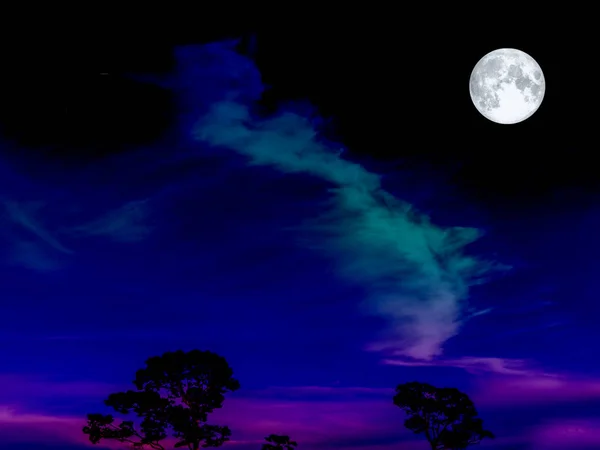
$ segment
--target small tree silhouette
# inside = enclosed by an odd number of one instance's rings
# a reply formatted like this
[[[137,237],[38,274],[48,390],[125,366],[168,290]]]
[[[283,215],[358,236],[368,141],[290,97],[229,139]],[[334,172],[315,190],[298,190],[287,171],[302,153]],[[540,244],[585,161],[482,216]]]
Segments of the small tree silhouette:
[[[272,434],[264,438],[268,442],[262,445],[262,450],[292,450],[298,445],[296,441],[291,441],[289,436],[285,435],[278,435]]]
[[[479,444],[482,439],[496,437],[489,431],[483,429],[483,420],[477,417],[477,412],[473,403],[467,395],[454,388],[438,388],[424,383],[412,382],[398,385],[393,401],[395,405],[401,408],[408,416],[404,423],[405,427],[417,434],[424,434],[432,450],[452,449],[453,450],[464,449],[472,445]]]
[[[105,439],[131,444],[138,449],[148,448],[156,450],[165,450],[161,442],[170,435],[176,438],[175,448],[185,447],[191,450],[197,450],[201,447],[218,447],[228,440],[232,433],[228,427],[207,424],[207,416],[217,408],[221,408],[224,401],[224,394],[239,389],[239,383],[233,376],[233,372],[224,358],[209,351],[192,350],[186,353],[181,350],[150,358],[146,361],[146,367],[137,371],[134,383],[137,389],[111,394],[104,403],[120,414],[135,413],[141,420],[139,430],[135,428],[134,421],[122,421],[117,426],[112,415],[88,414],[88,423],[83,429],[83,433],[89,435],[89,439],[94,445]]]

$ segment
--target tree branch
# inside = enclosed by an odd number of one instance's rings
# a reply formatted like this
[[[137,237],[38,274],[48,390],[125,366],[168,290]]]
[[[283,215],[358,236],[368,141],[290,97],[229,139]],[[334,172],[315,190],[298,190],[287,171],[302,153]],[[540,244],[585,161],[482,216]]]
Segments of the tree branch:
[[[432,446],[433,448],[434,443],[431,438],[431,436],[429,431],[430,427],[430,423],[429,416],[428,414],[424,413],[425,427],[425,435],[428,441]]]
[[[138,437],[142,441],[137,442],[127,438],[121,437],[116,439],[122,442],[127,442],[133,444],[142,445],[149,445],[152,449],[159,450],[166,450],[161,444],[157,442],[155,443],[151,442],[147,443],[143,443],[144,438],[134,428],[130,428],[134,436]],[[113,424],[108,424],[107,426],[112,428],[115,431],[121,431],[123,429]]]

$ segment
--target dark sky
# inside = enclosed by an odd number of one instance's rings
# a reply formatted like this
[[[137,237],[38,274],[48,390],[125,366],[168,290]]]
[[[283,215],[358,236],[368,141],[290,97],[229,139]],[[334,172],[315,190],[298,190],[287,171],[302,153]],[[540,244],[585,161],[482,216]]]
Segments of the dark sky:
[[[146,15],[100,13],[94,25],[19,18],[23,36],[3,42],[4,66],[0,86],[0,357],[0,450],[90,449],[82,430],[87,412],[108,412],[101,403],[109,393],[126,389],[147,358],[171,350],[209,349],[226,357],[242,385],[212,417],[233,429],[232,448],[253,450],[270,433],[290,434],[305,449],[426,449],[426,443],[402,428],[403,413],[390,402],[396,384],[415,380],[459,388],[470,395],[496,439],[481,446],[502,449],[600,449],[600,369],[595,352],[599,342],[597,289],[600,216],[597,146],[596,70],[587,11],[553,23],[527,8],[504,19],[510,5],[465,13],[429,5],[422,11],[305,11],[296,6],[264,14],[222,10],[156,11]],[[502,126],[485,119],[471,103],[467,85],[472,68],[489,50],[517,47],[534,57],[543,69],[548,87],[540,109],[523,123]]]

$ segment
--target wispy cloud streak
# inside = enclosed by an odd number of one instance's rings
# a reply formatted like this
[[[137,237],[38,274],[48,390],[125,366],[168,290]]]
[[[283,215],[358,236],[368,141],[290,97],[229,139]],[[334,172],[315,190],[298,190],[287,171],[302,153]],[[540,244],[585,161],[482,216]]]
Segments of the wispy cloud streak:
[[[70,254],[74,252],[67,248],[58,241],[43,225],[41,221],[36,214],[39,209],[44,206],[42,202],[36,202],[22,203],[11,201],[5,201],[4,204],[6,211],[10,220],[27,230],[54,249],[63,253]]]
[[[152,229],[147,223],[150,212],[148,199],[132,201],[125,204],[88,223],[68,229],[65,231],[76,237],[89,236],[96,236],[107,237],[118,242],[135,242],[143,240],[150,234]]]
[[[555,375],[546,373],[532,367],[529,361],[517,359],[490,357],[470,357],[466,356],[455,359],[440,359],[433,361],[418,361],[402,359],[386,359],[382,361],[385,364],[406,367],[446,367],[459,368],[475,374],[484,373],[489,373],[518,376],[529,376],[533,375],[538,376],[544,375],[550,377]]]
[[[465,247],[482,236],[478,229],[460,227],[444,228],[433,224],[428,217],[382,188],[380,177],[358,164],[342,158],[339,146],[324,142],[313,125],[311,113],[301,114],[302,107],[267,118],[254,115],[248,105],[232,99],[231,92],[223,91],[221,101],[215,102],[210,111],[198,121],[194,134],[197,140],[214,146],[233,150],[247,157],[249,165],[264,165],[283,172],[305,174],[331,182],[329,210],[320,217],[304,224],[303,230],[315,237],[313,245],[337,261],[340,276],[365,288],[368,293],[363,305],[366,312],[388,318],[390,327],[370,349],[376,351],[392,349],[414,358],[428,360],[441,354],[444,342],[458,333],[464,315],[469,285],[482,281],[480,277],[492,268],[490,264],[467,255]],[[221,51],[228,64],[220,67],[224,80],[228,77],[229,66],[235,58],[246,68],[247,60],[233,51],[228,44],[223,44]],[[248,83],[248,89],[254,89],[260,76],[256,70]],[[218,61],[208,69],[211,73],[218,69]],[[237,83],[236,89],[243,92],[244,86]],[[197,47],[199,55],[206,50]]]
[[[9,265],[23,267],[39,272],[51,272],[63,267],[65,258],[73,254],[73,250],[62,244],[52,231],[44,223],[40,213],[47,204],[40,201],[21,202],[5,199],[2,203],[4,213],[0,215],[0,234],[5,240],[8,246],[8,250],[3,258],[5,263]]]

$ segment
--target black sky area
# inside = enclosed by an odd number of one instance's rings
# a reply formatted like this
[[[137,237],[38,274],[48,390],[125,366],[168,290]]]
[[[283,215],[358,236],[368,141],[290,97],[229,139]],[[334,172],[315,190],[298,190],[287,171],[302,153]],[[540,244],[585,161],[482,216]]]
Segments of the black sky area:
[[[253,55],[269,88],[262,101],[267,108],[292,99],[310,99],[324,116],[333,119],[325,131],[348,146],[348,156],[376,166],[379,172],[390,173],[412,165],[452,169],[454,185],[471,199],[504,207],[527,208],[550,201],[581,202],[600,186],[593,142],[596,132],[597,108],[593,107],[596,88],[593,27],[587,23],[591,14],[581,9],[569,20],[564,12],[561,21],[553,21],[527,6],[515,13],[500,5],[466,13],[450,7],[424,6],[418,9],[385,7],[366,9],[304,9],[292,3],[288,8],[256,12],[203,7],[145,12],[103,11],[78,21],[15,18],[23,30],[19,37],[3,40],[4,69],[1,76],[0,133],[15,144],[5,152],[23,171],[39,169],[38,158],[58,166],[88,164],[116,152],[127,152],[157,140],[173,126],[175,102],[168,90],[124,77],[127,72],[166,73],[172,70],[174,46],[243,36],[241,47]],[[516,47],[534,56],[543,69],[548,85],[544,102],[535,115],[520,124],[505,126],[483,120],[470,101],[467,86],[470,72],[479,59],[489,51],[504,47]]]

